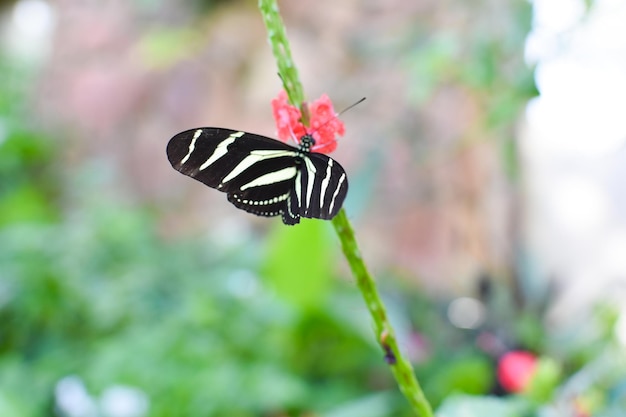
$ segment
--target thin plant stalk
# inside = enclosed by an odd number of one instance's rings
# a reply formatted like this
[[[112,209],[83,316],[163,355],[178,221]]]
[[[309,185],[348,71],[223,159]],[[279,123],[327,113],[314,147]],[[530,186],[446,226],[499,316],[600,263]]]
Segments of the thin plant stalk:
[[[355,277],[358,287],[362,294],[373,321],[378,340],[385,354],[385,358],[390,367],[400,389],[409,402],[416,415],[422,417],[434,417],[432,409],[421,388],[410,363],[402,354],[398,347],[397,340],[378,291],[375,281],[369,272],[360,252],[353,229],[343,208],[332,221],[335,230],[340,240],[343,252]],[[305,101],[304,91],[292,58],[288,40],[276,0],[259,0],[259,6],[268,34],[269,42],[278,66],[279,73],[291,104],[303,109]],[[308,113],[302,110],[303,118]]]

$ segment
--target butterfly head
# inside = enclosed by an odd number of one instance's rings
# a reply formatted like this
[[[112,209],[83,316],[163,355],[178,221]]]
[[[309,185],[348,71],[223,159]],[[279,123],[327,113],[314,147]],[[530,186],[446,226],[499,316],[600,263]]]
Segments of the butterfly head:
[[[306,153],[310,152],[312,147],[314,146],[316,141],[312,135],[307,133],[307,134],[301,137],[299,143],[299,151],[302,152]]]

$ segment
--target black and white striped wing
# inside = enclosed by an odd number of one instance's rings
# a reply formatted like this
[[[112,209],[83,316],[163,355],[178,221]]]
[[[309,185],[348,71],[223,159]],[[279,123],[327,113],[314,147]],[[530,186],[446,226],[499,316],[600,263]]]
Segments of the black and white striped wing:
[[[338,212],[347,191],[347,182],[343,169],[335,162],[324,154],[304,153],[282,142],[262,136],[227,129],[213,128],[198,128],[179,133],[170,140],[167,147],[167,155],[172,166],[178,171],[220,191],[227,193],[228,200],[238,208],[260,216],[281,216],[284,224],[297,224],[300,216],[327,219],[331,218]],[[335,183],[338,188],[329,190]],[[343,175],[343,180],[338,179]]]
[[[294,207],[299,207],[299,216],[310,218],[331,219],[339,212],[347,193],[348,187],[347,176],[341,165],[331,158],[321,153],[305,153],[299,162],[300,168],[296,175],[293,193]]]

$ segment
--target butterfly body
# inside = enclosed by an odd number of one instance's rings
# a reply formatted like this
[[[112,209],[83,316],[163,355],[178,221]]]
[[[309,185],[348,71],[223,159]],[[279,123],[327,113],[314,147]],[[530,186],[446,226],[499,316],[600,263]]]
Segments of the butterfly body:
[[[167,154],[172,167],[178,171],[226,194],[229,201],[238,208],[259,216],[281,216],[284,223],[290,225],[299,223],[300,217],[330,219],[337,214],[342,205],[348,190],[347,176],[341,165],[326,155],[309,151],[315,142],[312,136],[306,135],[300,139],[300,146],[296,148],[279,141],[259,135],[227,129],[207,127],[184,131],[174,136],[167,145]]]

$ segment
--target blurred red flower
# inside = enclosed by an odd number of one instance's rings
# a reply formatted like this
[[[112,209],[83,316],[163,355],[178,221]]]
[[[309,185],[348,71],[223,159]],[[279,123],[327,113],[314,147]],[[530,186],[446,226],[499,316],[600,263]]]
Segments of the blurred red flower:
[[[537,363],[537,357],[530,352],[518,350],[508,352],[499,359],[497,373],[499,382],[506,391],[514,393],[523,391],[528,385],[536,369]]]
[[[279,140],[288,141],[291,137],[298,145],[301,138],[307,134],[311,134],[315,140],[315,145],[310,149],[315,152],[325,153],[329,153],[335,150],[337,145],[336,135],[344,136],[345,131],[345,127],[335,112],[332,103],[326,94],[308,105],[310,129],[301,122],[302,115],[300,109],[290,104],[287,95],[285,91],[281,91],[277,97],[272,100],[272,108],[277,127],[277,133]]]

